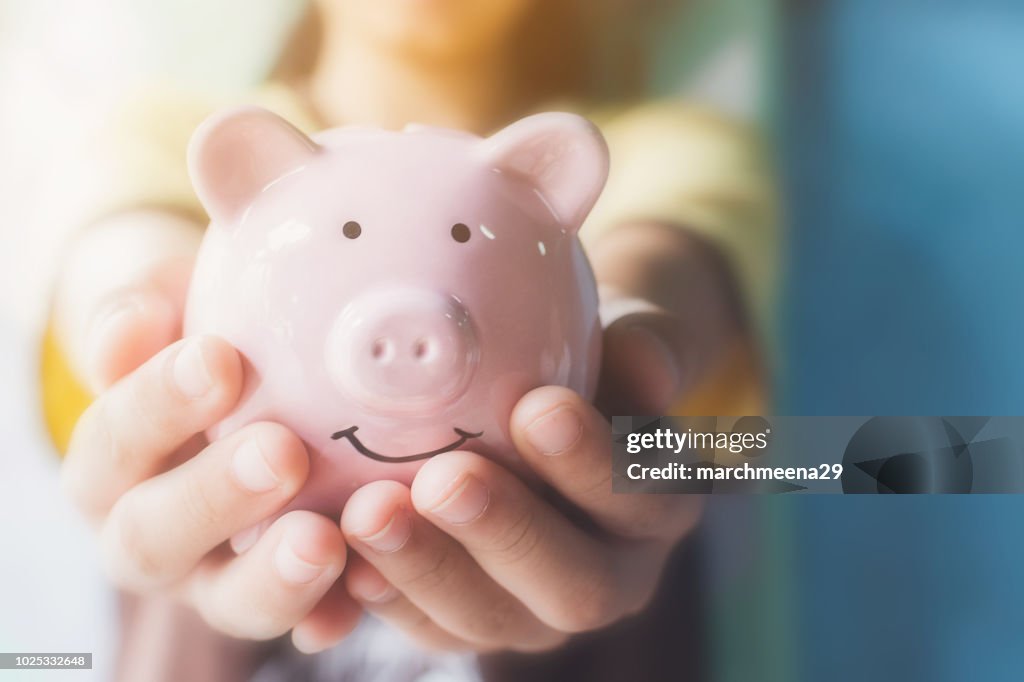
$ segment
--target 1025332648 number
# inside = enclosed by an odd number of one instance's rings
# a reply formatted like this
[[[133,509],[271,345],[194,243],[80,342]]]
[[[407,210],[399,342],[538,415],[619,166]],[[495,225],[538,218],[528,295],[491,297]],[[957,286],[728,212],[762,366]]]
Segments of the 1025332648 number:
[[[0,653],[0,669],[92,669],[92,654],[79,653],[67,654],[39,654],[17,653]]]

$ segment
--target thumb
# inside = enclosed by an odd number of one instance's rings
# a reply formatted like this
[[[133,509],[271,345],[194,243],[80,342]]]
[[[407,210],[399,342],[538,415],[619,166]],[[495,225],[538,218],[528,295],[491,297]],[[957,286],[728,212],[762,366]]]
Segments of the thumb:
[[[181,336],[182,307],[169,293],[148,283],[140,282],[111,292],[95,305],[83,337],[76,345],[80,347],[75,364],[81,377],[93,392],[99,393],[133,370]]]
[[[184,303],[195,254],[201,234],[193,222],[171,214],[136,213],[116,217],[91,228],[74,243],[58,285],[54,304],[54,325],[61,345],[78,377],[93,391],[100,392],[180,337]]]
[[[602,304],[601,315],[605,328],[600,383],[597,403],[608,414],[636,414],[661,415],[669,411],[673,403],[689,384],[694,373],[693,361],[683,324],[676,316],[644,300],[629,298],[614,298]]]

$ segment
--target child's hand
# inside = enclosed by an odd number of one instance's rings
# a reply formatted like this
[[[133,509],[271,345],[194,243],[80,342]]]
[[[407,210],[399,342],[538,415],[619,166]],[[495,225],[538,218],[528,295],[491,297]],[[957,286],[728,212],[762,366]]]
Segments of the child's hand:
[[[195,608],[213,628],[238,637],[265,639],[281,635],[299,624],[328,591],[345,566],[345,545],[337,526],[327,518],[308,512],[292,512],[278,519],[247,552],[238,557],[224,546],[227,539],[279,511],[298,492],[308,474],[308,458],[301,440],[279,424],[255,423],[209,445],[196,435],[222,418],[234,407],[241,387],[241,362],[233,348],[215,337],[193,337],[173,344],[101,394],[78,422],[63,468],[63,481],[73,501],[97,526],[106,567],[116,585],[131,592],[162,592],[176,595]]]
[[[136,214],[135,233],[120,219],[98,227],[80,242],[59,295],[58,307],[86,306],[90,313],[64,318],[83,338],[67,340],[99,395],[78,422],[62,470],[63,483],[74,502],[97,526],[107,568],[117,586],[137,593],[174,595],[192,606],[217,630],[240,637],[266,639],[299,627],[293,636],[317,641],[326,635],[337,639],[357,623],[359,610],[340,586],[330,592],[345,563],[345,544],[336,524],[319,515],[297,511],[279,518],[249,551],[237,557],[223,545],[229,537],[280,511],[300,489],[308,473],[308,457],[301,440],[282,426],[270,423],[253,424],[219,441],[207,444],[201,433],[229,413],[238,400],[242,384],[241,358],[228,343],[209,336],[173,342],[180,334],[180,320],[193,250],[189,252],[188,224],[163,214]],[[327,624],[314,606],[322,602],[333,618]],[[106,252],[100,245],[116,249],[119,243],[129,251]]]
[[[611,429],[600,411],[566,388],[543,387],[525,396],[515,408],[510,429],[521,457],[561,498],[553,502],[537,494],[499,464],[469,452],[445,453],[426,462],[410,489],[395,482],[374,482],[357,491],[343,511],[341,526],[351,546],[358,551],[344,577],[349,590],[366,608],[429,647],[482,650],[542,650],[559,645],[569,634],[598,628],[641,610],[655,590],[663,566],[673,546],[693,528],[700,514],[701,498],[691,496],[611,494]],[[646,225],[610,237],[625,243],[594,258],[599,280],[616,291],[617,319],[607,331],[601,393],[609,410],[624,414],[660,414],[713,357],[713,352],[738,329],[736,310],[718,309],[731,303],[728,277],[710,251],[672,228]],[[683,311],[693,311],[692,325],[684,325]]]
[[[542,650],[560,645],[569,634],[598,628],[641,610],[656,588],[661,568],[674,544],[693,527],[699,515],[699,501],[693,497],[612,495],[610,477],[611,441],[608,424],[597,410],[567,388],[547,387],[530,392],[518,405],[512,417],[512,433],[522,458],[564,498],[558,505],[545,500],[497,463],[469,452],[445,453],[426,462],[410,489],[395,482],[374,482],[357,491],[344,509],[341,525],[350,544],[362,556],[351,561],[344,578],[350,591],[366,608],[427,646],[484,651],[501,649]]]

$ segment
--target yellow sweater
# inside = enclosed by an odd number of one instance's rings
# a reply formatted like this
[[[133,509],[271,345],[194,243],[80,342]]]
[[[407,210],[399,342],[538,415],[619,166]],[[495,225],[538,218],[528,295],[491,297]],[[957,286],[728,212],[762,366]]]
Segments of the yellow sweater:
[[[777,225],[773,186],[754,137],[710,113],[676,103],[658,102],[612,110],[583,112],[600,127],[608,142],[612,159],[608,185],[580,234],[585,246],[610,227],[627,221],[652,220],[687,227],[718,247],[728,259],[744,297],[751,322],[763,340],[768,337],[775,288]],[[202,209],[194,194],[186,171],[185,152],[192,131],[213,109],[230,104],[255,103],[276,112],[307,132],[316,131],[315,119],[299,97],[283,85],[270,85],[244,100],[228,100],[166,90],[142,93],[112,116],[109,135],[96,139],[96,171],[109,189],[98,198],[91,219],[132,208],[160,206],[202,216]],[[673,410],[681,414],[751,415],[764,409],[758,358],[753,348],[730,348],[722,365],[711,372],[706,383]],[[44,340],[41,372],[44,415],[55,444],[63,452],[77,418],[91,399],[71,371],[51,329]]]

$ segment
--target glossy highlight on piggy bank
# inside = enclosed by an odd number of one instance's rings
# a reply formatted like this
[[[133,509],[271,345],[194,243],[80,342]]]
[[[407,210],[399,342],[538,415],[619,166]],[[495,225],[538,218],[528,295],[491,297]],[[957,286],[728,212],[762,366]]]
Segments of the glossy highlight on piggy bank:
[[[409,483],[424,459],[455,449],[467,449],[514,465],[516,456],[509,437],[510,410],[527,391],[542,385],[563,385],[592,398],[601,351],[596,284],[576,233],[599,196],[607,175],[608,153],[600,133],[586,120],[572,114],[548,113],[527,117],[487,138],[439,128],[412,125],[400,132],[351,127],[329,130],[309,138],[278,117],[261,109],[239,108],[213,116],[195,133],[188,154],[193,185],[212,221],[197,259],[186,312],[185,333],[219,335],[237,348],[244,358],[246,382],[238,408],[209,433],[215,439],[254,421],[276,421],[290,428],[306,442],[313,463],[308,483],[292,506],[336,515],[353,490],[372,480],[393,479]]]

